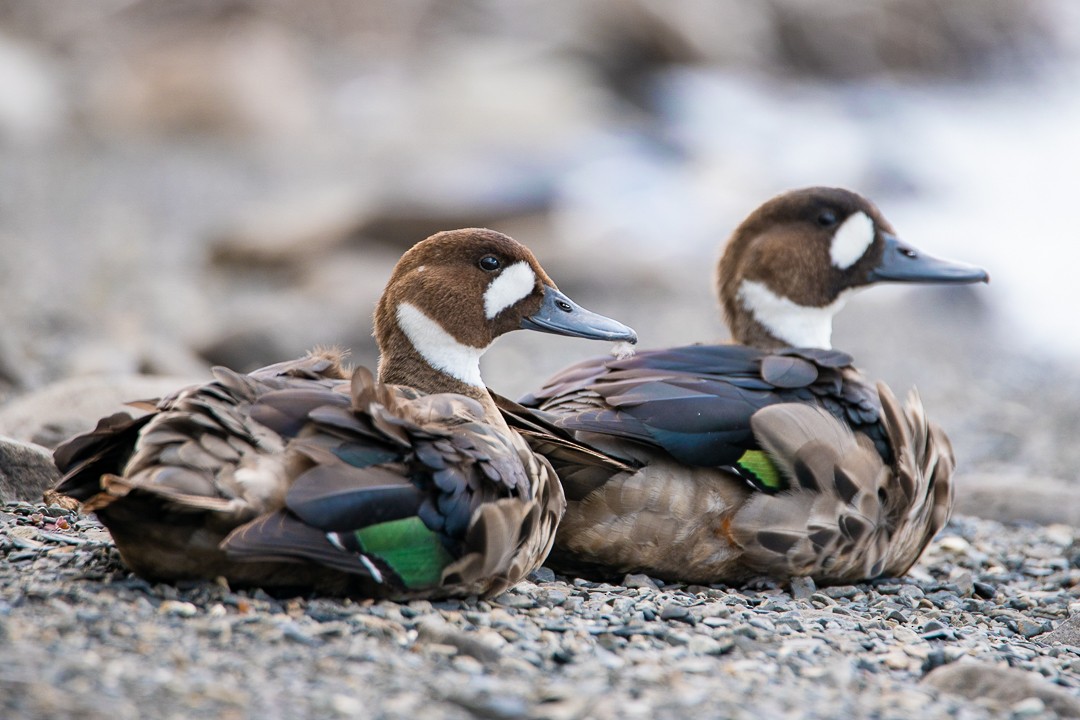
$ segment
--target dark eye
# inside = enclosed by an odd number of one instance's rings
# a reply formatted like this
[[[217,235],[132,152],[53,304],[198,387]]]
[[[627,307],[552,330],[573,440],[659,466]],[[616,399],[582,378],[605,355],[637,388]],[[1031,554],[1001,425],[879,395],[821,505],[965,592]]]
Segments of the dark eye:
[[[824,210],[817,216],[817,222],[820,227],[833,227],[837,222],[837,216],[832,210]]]
[[[499,269],[501,266],[499,259],[492,255],[488,255],[481,258],[478,264],[481,269],[488,272],[492,272]]]

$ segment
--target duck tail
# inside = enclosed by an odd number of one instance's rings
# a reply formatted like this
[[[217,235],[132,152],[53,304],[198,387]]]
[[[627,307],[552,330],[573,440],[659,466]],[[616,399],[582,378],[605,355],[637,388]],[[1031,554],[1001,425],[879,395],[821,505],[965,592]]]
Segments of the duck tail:
[[[882,418],[893,453],[895,466],[893,478],[882,501],[882,511],[892,536],[884,572],[893,576],[903,575],[918,560],[926,546],[951,516],[954,499],[952,476],[956,462],[951,443],[942,429],[926,417],[918,391],[912,388],[903,407],[885,384],[879,382],[878,389],[883,408]]]
[[[820,582],[850,582],[906,572],[948,517],[952,501],[951,471],[955,463],[948,440],[940,429],[926,419],[917,393],[912,393],[903,409],[886,386],[879,385],[885,430],[895,459],[893,467],[885,464],[867,437],[857,436],[825,410],[805,404],[780,404],[761,409],[751,420],[755,436],[788,482],[788,489],[775,495],[756,494],[732,517],[731,536],[744,550],[746,563],[764,574],[783,577],[810,576]]]

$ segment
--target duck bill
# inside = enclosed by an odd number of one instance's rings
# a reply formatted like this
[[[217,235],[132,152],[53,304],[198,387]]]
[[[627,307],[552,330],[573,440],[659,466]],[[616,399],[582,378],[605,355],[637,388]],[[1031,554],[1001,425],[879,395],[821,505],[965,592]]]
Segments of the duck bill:
[[[989,276],[986,270],[972,265],[936,258],[920,251],[905,243],[894,236],[886,234],[884,238],[884,251],[878,266],[870,271],[869,282],[889,282],[959,284],[982,282],[989,282]]]
[[[574,337],[611,341],[625,341],[633,344],[637,342],[637,336],[634,330],[614,320],[582,308],[564,294],[552,287],[545,285],[543,303],[537,312],[521,320],[521,328],[526,329]]]

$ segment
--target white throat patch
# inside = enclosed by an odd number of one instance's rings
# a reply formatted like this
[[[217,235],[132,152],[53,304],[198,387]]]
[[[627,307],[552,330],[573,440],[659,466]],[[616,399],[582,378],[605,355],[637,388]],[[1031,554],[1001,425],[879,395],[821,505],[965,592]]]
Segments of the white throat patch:
[[[788,298],[777,295],[762,283],[745,279],[739,287],[738,296],[757,321],[763,325],[772,335],[793,347],[831,349],[831,336],[833,316],[846,304],[848,290],[841,294],[833,303],[823,307],[801,306]]]
[[[400,303],[397,308],[397,319],[400,326],[415,348],[432,367],[474,387],[484,388],[479,365],[480,358],[487,348],[476,348],[461,343],[451,335],[437,322],[410,303]]]
[[[875,237],[874,221],[867,215],[860,211],[847,218],[834,234],[831,246],[831,259],[834,266],[842,270],[849,268],[862,257],[873,242]]]
[[[486,317],[491,320],[502,311],[523,299],[534,291],[536,280],[536,276],[529,264],[524,261],[519,261],[503,270],[490,284],[484,294],[484,305]]]

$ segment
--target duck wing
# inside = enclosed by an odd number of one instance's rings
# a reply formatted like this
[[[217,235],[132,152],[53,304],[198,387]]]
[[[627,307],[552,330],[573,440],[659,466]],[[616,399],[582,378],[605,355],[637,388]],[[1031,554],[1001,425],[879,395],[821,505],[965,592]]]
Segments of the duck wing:
[[[482,406],[470,398],[452,394],[420,395],[408,389],[378,384],[367,370],[359,367],[352,378],[349,407],[334,404],[309,410],[307,428],[289,444],[286,462],[295,476],[281,509],[238,527],[222,544],[229,558],[237,562],[299,561],[370,576],[385,595],[497,594],[520,579],[545,558],[565,503],[551,466],[532,453],[522,439],[486,423]],[[252,410],[256,417],[273,416],[277,406],[303,403],[287,389],[261,400]]]
[[[884,458],[889,459],[876,392],[851,365],[851,356],[834,350],[796,349],[769,352],[738,345],[694,345],[642,352],[625,359],[598,358],[580,363],[555,376],[540,390],[520,400],[523,405],[544,411],[555,426],[578,433],[597,433],[664,450],[682,464],[715,467],[734,466],[747,450],[759,450],[749,419],[762,408],[779,403],[802,402],[821,406],[841,421],[872,438]]]
[[[284,437],[300,428],[305,407],[289,408],[291,424],[282,422],[273,430],[252,418],[251,409],[261,397],[288,387],[299,387],[319,394],[329,391],[346,376],[338,354],[325,350],[295,361],[270,366],[246,375],[223,368],[213,368],[214,381],[182,389],[158,401],[153,411],[136,419],[124,412],[101,420],[96,428],[57,447],[53,458],[63,476],[54,492],[82,501],[86,510],[99,510],[133,491],[157,495],[169,511],[218,509],[249,516],[273,506],[284,492],[280,470],[275,463],[265,461],[283,451]],[[343,394],[340,402],[349,403]]]

